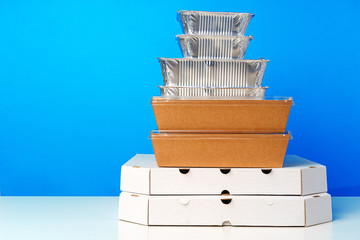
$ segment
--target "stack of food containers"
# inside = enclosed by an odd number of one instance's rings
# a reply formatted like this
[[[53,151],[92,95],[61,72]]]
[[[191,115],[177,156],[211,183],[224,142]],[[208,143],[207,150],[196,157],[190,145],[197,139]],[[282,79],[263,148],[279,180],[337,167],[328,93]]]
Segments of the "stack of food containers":
[[[285,131],[287,121],[292,103],[292,98],[264,98],[267,87],[262,87],[262,81],[268,61],[264,59],[254,60],[242,60],[252,36],[244,36],[248,24],[254,15],[249,13],[223,13],[184,11],[179,11],[178,17],[185,34],[176,36],[185,58],[170,59],[166,58],[160,58],[164,81],[164,86],[160,86],[162,97],[153,97],[152,103],[159,131],[153,131],[151,137],[158,165],[168,167],[282,167],[290,134]]]
[[[213,12],[179,11],[178,18],[185,34],[176,36],[185,58],[160,58],[164,81],[164,86],[160,86],[162,97],[153,97],[152,104],[158,128],[150,134],[156,157],[139,154],[122,167],[121,184],[123,192],[120,198],[119,219],[151,225],[222,225],[226,224],[260,226],[307,226],[331,220],[331,199],[327,192],[325,167],[297,157],[289,157],[282,169],[290,134],[285,130],[293,98],[275,97],[264,97],[267,87],[262,87],[262,81],[268,60],[243,60],[248,44],[254,37],[244,35],[248,24],[254,15],[249,13],[223,13]],[[279,196],[282,195],[306,195],[320,193],[314,196]]]

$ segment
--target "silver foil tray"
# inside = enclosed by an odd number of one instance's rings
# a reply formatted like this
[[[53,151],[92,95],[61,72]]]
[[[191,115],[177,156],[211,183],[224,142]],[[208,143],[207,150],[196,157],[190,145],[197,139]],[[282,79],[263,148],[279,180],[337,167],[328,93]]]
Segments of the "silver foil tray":
[[[268,87],[252,88],[210,88],[188,87],[174,87],[158,86],[161,90],[161,96],[166,97],[263,97],[265,94],[265,92]]]
[[[164,86],[177,86],[200,87],[260,87],[261,85],[264,73],[268,60],[261,59],[259,60],[223,60],[203,59],[169,58],[158,58],[161,64],[164,82]]]
[[[249,43],[253,38],[252,36],[216,36],[194,35],[178,35],[177,38],[184,57],[187,58],[210,59],[243,59]]]
[[[235,36],[244,35],[248,25],[250,21],[254,16],[254,14],[248,13],[215,12],[191,11],[187,11],[179,10],[177,19],[180,23],[185,34],[204,35],[231,36]]]

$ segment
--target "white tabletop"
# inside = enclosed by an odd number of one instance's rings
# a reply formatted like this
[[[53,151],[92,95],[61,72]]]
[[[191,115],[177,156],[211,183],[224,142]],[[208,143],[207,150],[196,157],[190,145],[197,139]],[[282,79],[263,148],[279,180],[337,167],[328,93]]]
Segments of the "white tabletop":
[[[293,240],[302,239],[312,239],[316,240],[331,239],[360,239],[360,197],[333,197],[333,222],[305,228],[301,227],[275,227],[150,227],[119,221],[117,220],[118,198],[114,197],[0,197],[0,240],[34,239],[39,240],[45,239],[50,240],[62,239],[67,240],[75,239],[80,240],[84,239],[101,240],[123,239],[121,240],[146,239],[198,240],[205,239],[259,239],[263,240],[276,239],[289,239]]]

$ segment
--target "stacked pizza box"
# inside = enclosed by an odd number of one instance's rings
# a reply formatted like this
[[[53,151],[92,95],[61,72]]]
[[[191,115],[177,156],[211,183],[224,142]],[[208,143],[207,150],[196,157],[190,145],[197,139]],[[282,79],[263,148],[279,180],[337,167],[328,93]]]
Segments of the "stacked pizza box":
[[[267,226],[307,226],[332,221],[331,198],[327,191],[326,167],[296,156],[285,156],[290,134],[285,130],[291,106],[293,102],[291,97],[265,97],[266,87],[261,86],[268,59],[244,60],[243,58],[249,43],[254,37],[244,35],[248,24],[254,15],[249,13],[239,13],[178,11],[178,19],[185,34],[176,36],[185,58],[160,58],[164,82],[164,86],[160,86],[161,96],[152,98],[152,104],[158,128],[150,133],[155,155],[137,155],[123,165],[121,172],[121,191],[119,209],[119,219],[146,225],[200,225]]]

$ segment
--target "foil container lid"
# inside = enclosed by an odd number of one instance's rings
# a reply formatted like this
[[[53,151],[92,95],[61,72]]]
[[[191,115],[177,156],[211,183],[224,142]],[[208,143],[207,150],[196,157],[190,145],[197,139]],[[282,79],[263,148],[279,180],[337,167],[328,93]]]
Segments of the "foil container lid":
[[[250,41],[255,37],[251,36],[222,36],[200,35],[177,35],[176,37],[178,40],[179,45],[185,58],[212,59],[243,59]]]
[[[226,36],[233,36],[244,35],[246,31],[248,25],[250,21],[255,15],[251,13],[243,13],[221,12],[191,11],[179,10],[177,19],[182,27],[183,32],[186,34],[211,35]]]
[[[267,64],[268,60],[263,59],[255,60],[225,60],[203,59],[177,58],[158,58],[161,64],[164,82],[164,86],[177,86],[200,87],[261,87],[263,77]]]
[[[161,92],[161,96],[168,97],[218,97],[222,98],[227,97],[263,97],[268,87],[250,88],[221,88],[199,87],[177,87],[159,86]]]

